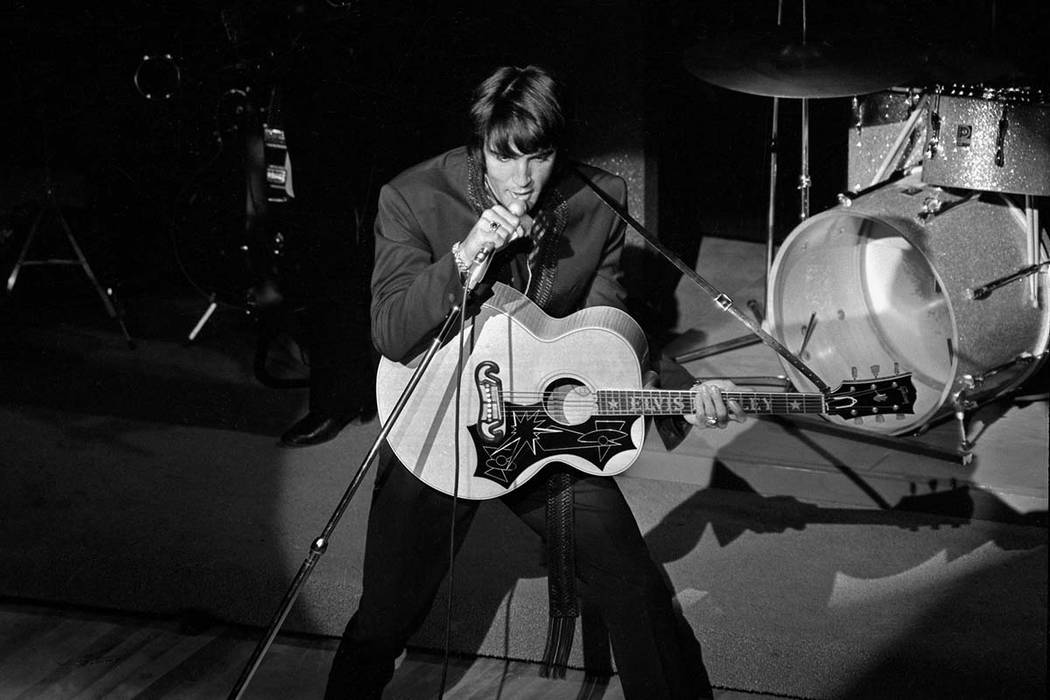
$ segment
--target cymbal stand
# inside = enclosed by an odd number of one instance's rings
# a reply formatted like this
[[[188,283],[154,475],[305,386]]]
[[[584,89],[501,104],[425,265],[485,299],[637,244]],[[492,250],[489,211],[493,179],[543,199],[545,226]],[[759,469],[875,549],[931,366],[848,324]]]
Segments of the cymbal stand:
[[[798,187],[800,194],[800,221],[809,217],[810,209],[810,190],[812,182],[810,177],[809,162],[810,158],[809,149],[809,100],[805,97],[801,97],[801,146],[799,183]],[[804,46],[807,41],[807,34],[808,28],[806,0],[802,0],[801,9],[801,41]],[[769,271],[767,268],[767,282]]]
[[[135,349],[135,343],[128,332],[121,313],[119,313],[111,297],[111,290],[103,289],[94,273],[58,203],[49,169],[45,169],[44,200],[31,227],[15,264],[7,280],[6,286],[8,293],[12,292],[17,282],[21,269],[26,266],[79,265],[98,295],[108,315],[117,322],[130,349]],[[42,226],[49,217],[54,219],[64,232],[76,258],[55,258],[33,259],[27,258],[28,253]]]
[[[800,172],[798,189],[800,194],[800,221],[804,220],[810,216],[810,191],[812,183],[809,165],[810,158],[809,147],[809,98],[801,98],[801,145]],[[769,271],[767,268],[767,278]]]
[[[330,538],[361,484],[381,445],[392,430],[438,350],[449,336],[460,314],[461,304],[454,303],[444,321],[442,326],[418,364],[365,457],[358,468],[320,535],[312,541],[307,556],[302,563],[262,639],[258,643],[228,697],[233,700],[241,698],[248,684],[260,665],[263,657],[275,639],[291,608],[317,563],[327,549]]]
[[[774,96],[772,106],[772,122],[769,148],[770,154],[767,223],[766,258],[765,273],[763,281],[763,300],[768,296],[768,278],[772,267],[774,256],[776,185],[778,170],[778,152],[779,97]]]

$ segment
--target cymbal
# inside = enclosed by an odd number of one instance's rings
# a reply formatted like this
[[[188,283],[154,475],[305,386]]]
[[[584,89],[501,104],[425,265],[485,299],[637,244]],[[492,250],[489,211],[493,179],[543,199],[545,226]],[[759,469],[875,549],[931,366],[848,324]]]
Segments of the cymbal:
[[[811,40],[806,42],[785,40],[779,31],[762,34],[733,34],[705,40],[685,52],[684,63],[687,70],[706,82],[735,91],[764,96],[791,98],[835,98],[877,92],[905,82],[915,74],[911,52],[894,51],[886,46],[860,46],[855,39],[847,48],[846,41]]]

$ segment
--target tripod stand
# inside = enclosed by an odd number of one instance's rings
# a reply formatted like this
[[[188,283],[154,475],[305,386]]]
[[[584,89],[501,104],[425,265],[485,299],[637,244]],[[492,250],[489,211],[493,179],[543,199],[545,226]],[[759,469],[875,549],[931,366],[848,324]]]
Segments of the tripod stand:
[[[79,265],[97,293],[108,315],[117,322],[130,348],[135,349],[135,344],[129,334],[122,317],[113,302],[110,290],[103,289],[81,249],[59,204],[49,170],[46,170],[44,180],[44,199],[41,207],[34,220],[14,266],[7,280],[7,288],[8,294],[13,291],[21,269],[26,266],[63,265]],[[75,258],[51,258],[31,259],[27,257],[30,249],[36,237],[41,231],[45,222],[56,222],[64,232],[74,254]]]

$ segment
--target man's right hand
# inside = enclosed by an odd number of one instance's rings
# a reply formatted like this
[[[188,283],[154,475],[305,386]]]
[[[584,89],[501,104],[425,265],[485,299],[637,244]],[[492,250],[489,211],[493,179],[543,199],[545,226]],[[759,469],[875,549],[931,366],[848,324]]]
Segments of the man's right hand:
[[[498,252],[512,242],[526,235],[522,223],[525,207],[523,203],[513,201],[509,208],[498,204],[484,211],[460,246],[461,253],[467,261],[472,261],[483,248],[491,247],[494,252]]]

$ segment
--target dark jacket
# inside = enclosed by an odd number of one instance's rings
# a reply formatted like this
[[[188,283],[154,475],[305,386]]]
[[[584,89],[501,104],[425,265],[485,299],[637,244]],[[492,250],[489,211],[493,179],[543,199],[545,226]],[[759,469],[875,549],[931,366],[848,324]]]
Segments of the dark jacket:
[[[466,237],[482,211],[492,205],[484,188],[481,158],[462,146],[408,169],[382,188],[379,198],[372,283],[372,333],[377,350],[392,360],[402,361],[414,355],[441,324],[454,300],[459,300],[463,285],[450,248]],[[537,244],[523,238],[495,255],[485,281],[502,281],[526,293],[551,316],[562,317],[587,306],[607,305],[625,309],[625,293],[621,283],[620,258],[624,241],[624,225],[569,167],[559,167],[547,184],[534,213],[542,235]],[[623,205],[626,201],[626,186],[623,179],[589,166],[579,166],[589,179]]]

